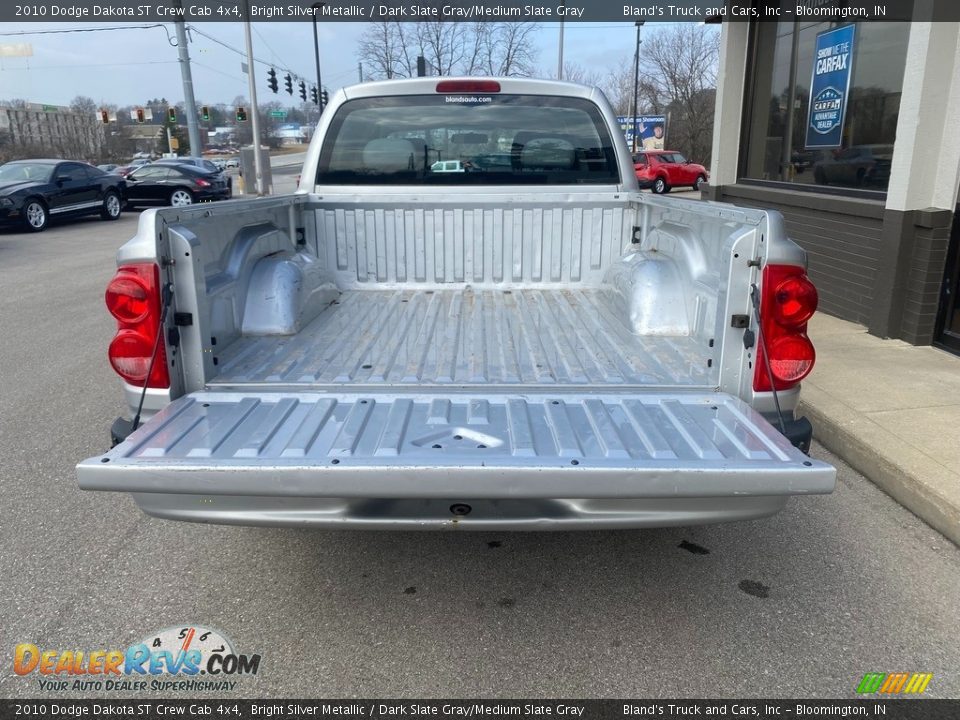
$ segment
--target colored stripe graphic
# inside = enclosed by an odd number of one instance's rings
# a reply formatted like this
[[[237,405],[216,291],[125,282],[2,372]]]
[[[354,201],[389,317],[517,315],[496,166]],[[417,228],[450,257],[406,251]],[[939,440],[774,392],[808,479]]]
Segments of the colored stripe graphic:
[[[915,673],[908,684],[907,688],[904,692],[918,694],[924,692],[932,679],[932,673],[923,673],[919,674]]]
[[[858,694],[872,694],[878,691],[885,677],[885,673],[866,673],[856,691]]]
[[[920,694],[924,692],[932,679],[933,673],[866,673],[855,691],[859,694],[871,694],[875,693],[892,694],[904,693],[909,694]]]

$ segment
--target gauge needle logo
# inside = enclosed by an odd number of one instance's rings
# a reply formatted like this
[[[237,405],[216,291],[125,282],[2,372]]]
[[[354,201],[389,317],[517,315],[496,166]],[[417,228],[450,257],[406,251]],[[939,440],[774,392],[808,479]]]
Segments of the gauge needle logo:
[[[185,638],[181,648],[181,652],[184,653],[188,650],[196,631],[195,628],[191,627],[186,637]]]

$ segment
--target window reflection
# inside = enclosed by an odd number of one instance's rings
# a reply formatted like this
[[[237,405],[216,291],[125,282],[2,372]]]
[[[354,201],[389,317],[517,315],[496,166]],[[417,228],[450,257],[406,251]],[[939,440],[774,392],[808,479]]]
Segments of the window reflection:
[[[883,191],[887,190],[901,97],[910,23],[856,23],[850,91],[840,147],[827,149],[806,147],[806,130],[817,34],[839,27],[845,23],[782,21],[777,23],[758,23],[754,25],[754,65],[752,69],[752,104],[746,117],[746,141],[742,148],[741,175],[746,178],[812,185]]]

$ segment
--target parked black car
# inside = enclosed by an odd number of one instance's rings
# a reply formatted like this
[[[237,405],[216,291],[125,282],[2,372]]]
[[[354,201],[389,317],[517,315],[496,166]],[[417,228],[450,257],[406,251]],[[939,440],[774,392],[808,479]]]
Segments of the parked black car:
[[[16,160],[0,166],[0,224],[21,226],[32,233],[45,230],[51,217],[70,217],[98,213],[106,220],[116,220],[120,216],[125,197],[126,184],[122,178],[114,174],[109,174],[85,163],[52,159]]]
[[[889,183],[892,162],[893,146],[888,144],[865,144],[842,149],[821,160],[814,165],[814,179],[819,184],[832,184],[853,187],[861,187],[885,189]]]
[[[220,173],[225,181],[232,197],[232,177],[224,173],[224,168],[219,167],[212,161],[202,157],[181,157],[177,158],[164,158],[154,161],[154,164],[166,164],[191,165],[211,173]]]
[[[164,158],[154,161],[154,164],[181,164],[192,165],[201,169],[207,170],[209,172],[218,172],[221,170],[211,161],[202,157],[179,157],[177,158]]]
[[[126,194],[128,207],[147,205],[161,205],[184,206],[203,201],[229,199],[231,192],[226,180],[219,171],[212,172],[187,164],[153,163],[137,170],[126,176],[127,190]]]

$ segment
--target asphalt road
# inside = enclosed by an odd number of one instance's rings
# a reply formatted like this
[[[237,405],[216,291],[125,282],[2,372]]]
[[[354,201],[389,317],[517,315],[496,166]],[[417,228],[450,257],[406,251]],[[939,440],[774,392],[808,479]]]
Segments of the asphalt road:
[[[41,691],[34,677],[16,677],[12,671],[13,647],[23,641],[58,650],[123,648],[162,628],[197,622],[223,631],[241,652],[262,654],[260,675],[241,681],[237,697],[301,696],[468,697],[786,696],[850,697],[864,672],[924,671],[934,673],[928,696],[960,697],[960,551],[817,445],[814,454],[840,467],[836,494],[797,500],[775,518],[733,525],[636,531],[541,534],[369,533],[258,529],[180,524],[147,518],[124,495],[81,493],[74,482],[74,463],[106,448],[109,424],[122,410],[120,387],[105,359],[113,325],[103,306],[103,290],[113,271],[115,249],[135,231],[136,215],[126,213],[120,221],[81,220],[32,235],[0,231],[0,454],[3,460],[0,502],[0,697],[78,697],[83,693]]]

